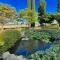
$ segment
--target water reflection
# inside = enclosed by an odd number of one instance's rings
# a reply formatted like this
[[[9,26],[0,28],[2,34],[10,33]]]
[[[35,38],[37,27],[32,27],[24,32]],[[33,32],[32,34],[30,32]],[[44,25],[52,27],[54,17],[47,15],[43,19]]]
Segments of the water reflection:
[[[27,56],[33,53],[33,52],[40,51],[40,50],[45,51],[45,50],[50,48],[52,45],[51,43],[45,43],[43,48],[40,47],[39,45],[40,45],[38,40],[33,41],[35,40],[31,41],[33,40],[24,40],[20,42],[20,46],[19,44],[17,51],[16,49],[16,55],[20,55]]]

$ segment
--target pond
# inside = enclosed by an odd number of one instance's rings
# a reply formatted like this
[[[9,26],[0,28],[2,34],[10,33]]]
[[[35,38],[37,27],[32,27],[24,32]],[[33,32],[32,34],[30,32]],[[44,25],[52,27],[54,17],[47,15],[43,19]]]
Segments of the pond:
[[[44,47],[42,48],[38,45],[40,45],[38,40],[33,41],[29,40],[22,40],[20,43],[20,44],[17,49],[15,54],[17,55],[21,55],[26,56],[30,55],[34,52],[38,51],[42,51],[40,50],[45,51],[47,49],[48,49],[53,45],[50,43],[45,43]]]

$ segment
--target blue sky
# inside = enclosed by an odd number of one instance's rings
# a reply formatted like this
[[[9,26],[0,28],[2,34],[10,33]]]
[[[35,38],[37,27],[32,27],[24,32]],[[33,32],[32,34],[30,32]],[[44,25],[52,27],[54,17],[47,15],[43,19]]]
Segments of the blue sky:
[[[27,0],[0,0],[0,2],[9,4],[10,5],[16,8],[17,12],[18,12],[22,9],[28,8],[27,7]],[[46,0],[46,12],[51,13],[56,13],[57,7],[57,0]],[[36,4],[35,2],[36,7],[36,11],[38,11],[38,8],[39,0],[36,0]]]

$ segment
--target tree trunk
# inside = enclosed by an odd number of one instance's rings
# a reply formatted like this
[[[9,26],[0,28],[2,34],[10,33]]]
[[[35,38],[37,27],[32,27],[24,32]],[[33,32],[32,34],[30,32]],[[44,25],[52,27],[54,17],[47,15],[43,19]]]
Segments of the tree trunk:
[[[35,27],[35,22],[33,22],[32,24],[31,22],[31,27]]]
[[[59,22],[59,26],[60,28],[60,24]]]

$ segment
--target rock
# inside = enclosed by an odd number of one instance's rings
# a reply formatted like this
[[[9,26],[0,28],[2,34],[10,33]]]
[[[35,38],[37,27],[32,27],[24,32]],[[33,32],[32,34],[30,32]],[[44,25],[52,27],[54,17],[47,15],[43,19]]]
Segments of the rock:
[[[23,56],[21,55],[19,56],[17,56],[17,58],[18,60],[22,60],[23,58]]]
[[[13,55],[15,54],[10,54],[7,58],[7,60],[17,60],[17,56]]]
[[[17,57],[13,54],[8,53],[10,52],[5,52],[5,54],[4,52],[2,56],[3,60],[17,60]]]
[[[5,52],[5,54],[4,52],[2,56],[3,60],[28,60],[28,59],[23,57],[22,55],[18,56],[17,56],[13,54],[8,53],[10,52]]]
[[[3,59],[7,58],[10,54],[8,51],[4,53],[3,53],[2,57]]]
[[[18,56],[17,55],[17,60],[28,60],[22,56],[22,55]]]
[[[27,38],[22,38],[23,42],[25,40],[29,40],[29,38],[25,37]]]

